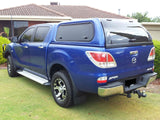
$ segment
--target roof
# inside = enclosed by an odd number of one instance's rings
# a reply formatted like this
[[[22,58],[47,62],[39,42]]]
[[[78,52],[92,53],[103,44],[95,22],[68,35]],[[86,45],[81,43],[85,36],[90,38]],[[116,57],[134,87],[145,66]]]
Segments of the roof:
[[[123,16],[108,12],[100,10],[86,6],[78,6],[60,5],[42,5],[30,4],[28,5],[27,5],[5,9],[0,10],[0,16],[46,16],[59,17],[63,17],[80,18],[96,18],[94,17],[103,18],[115,18],[124,19],[128,19],[128,17]]]
[[[0,10],[0,15],[10,15],[14,16],[12,15],[19,16],[52,16],[61,17],[65,15],[60,14],[57,12],[52,10],[48,10],[48,9],[38,5],[32,4],[28,4],[30,5],[27,5],[16,7],[5,9]]]
[[[71,16],[73,18],[96,18],[94,17],[103,18],[116,18],[127,19],[127,17],[123,16],[108,12],[93,8],[86,6],[77,6],[61,5],[44,5],[45,8],[46,6],[46,8],[60,12],[66,15],[67,16]]]

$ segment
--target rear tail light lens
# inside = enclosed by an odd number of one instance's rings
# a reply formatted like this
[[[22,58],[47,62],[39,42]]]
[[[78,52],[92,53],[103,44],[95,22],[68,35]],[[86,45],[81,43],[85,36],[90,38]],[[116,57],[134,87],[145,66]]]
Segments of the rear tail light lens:
[[[97,83],[107,83],[107,76],[103,76],[105,77],[100,77],[97,79]]]
[[[94,60],[98,62],[106,62],[107,58],[106,54],[105,53],[101,53],[95,52],[97,53],[93,52],[91,52],[89,53]]]
[[[155,47],[151,47],[153,48],[151,49],[148,57],[148,61],[153,61],[155,58]]]
[[[116,62],[114,58],[110,53],[106,52],[100,52],[90,51],[86,51],[86,54],[87,56],[92,62],[94,64],[98,67],[103,68],[110,68],[117,67],[117,66]]]
[[[152,71],[154,72],[154,67],[153,65]]]

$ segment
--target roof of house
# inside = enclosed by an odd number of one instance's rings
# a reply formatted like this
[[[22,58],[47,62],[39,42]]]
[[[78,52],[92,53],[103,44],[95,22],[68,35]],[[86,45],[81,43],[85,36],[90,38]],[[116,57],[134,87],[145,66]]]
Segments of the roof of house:
[[[59,5],[42,5],[31,4],[27,5],[5,9],[0,10],[0,16],[19,16],[46,16],[63,17],[80,18],[96,18],[94,17],[103,18],[112,18],[127,19],[127,17],[123,16],[108,12],[100,10],[86,6],[77,6]]]
[[[103,18],[121,18],[126,19],[127,17],[119,15],[105,11],[104,11],[97,9],[86,6],[77,6],[61,5],[42,5],[45,7],[49,9],[57,11],[62,13],[66,15],[67,16],[71,16],[73,18],[96,18],[94,17]]]
[[[61,16],[61,17],[65,15],[63,15],[58,13],[58,12],[51,10],[48,9],[42,6],[37,5],[33,4],[28,4],[30,5],[27,5],[16,7],[5,9],[0,10],[0,15],[9,15],[24,16],[59,16],[57,17]]]

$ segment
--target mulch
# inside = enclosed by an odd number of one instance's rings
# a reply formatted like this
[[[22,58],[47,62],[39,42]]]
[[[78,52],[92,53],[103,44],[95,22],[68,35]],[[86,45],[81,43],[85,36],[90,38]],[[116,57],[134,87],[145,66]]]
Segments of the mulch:
[[[0,65],[0,69],[6,69],[7,67],[7,63],[2,64]]]
[[[157,79],[150,84],[156,85],[160,85],[160,78],[158,79]]]
[[[160,94],[160,79],[156,79],[156,80],[150,83],[146,88],[143,88],[141,89],[151,93],[156,93]]]

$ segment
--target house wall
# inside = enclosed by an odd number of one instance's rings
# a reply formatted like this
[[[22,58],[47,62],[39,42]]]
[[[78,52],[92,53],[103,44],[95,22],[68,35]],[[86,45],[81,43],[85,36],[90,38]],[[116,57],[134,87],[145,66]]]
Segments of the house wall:
[[[29,26],[31,26],[37,24],[48,23],[44,21],[29,21]]]
[[[142,23],[143,26],[148,30],[152,37],[152,39],[156,40],[160,40],[160,23]]]
[[[6,27],[10,28],[10,30],[9,37],[16,36],[17,36],[23,32],[26,28],[32,25],[46,23],[50,22],[48,21],[27,21],[26,19],[26,22],[28,22],[28,26],[23,27],[25,28],[20,27],[22,28],[15,28],[14,23],[15,22],[19,22],[16,20],[12,21],[12,25],[11,26],[11,21],[7,20],[6,21],[4,20],[0,20],[0,33],[4,32],[4,27]],[[52,23],[59,22],[61,21],[51,21]],[[16,31],[19,30],[18,32]]]
[[[27,21],[29,22],[29,26],[37,24],[48,23],[57,23],[62,21]]]

